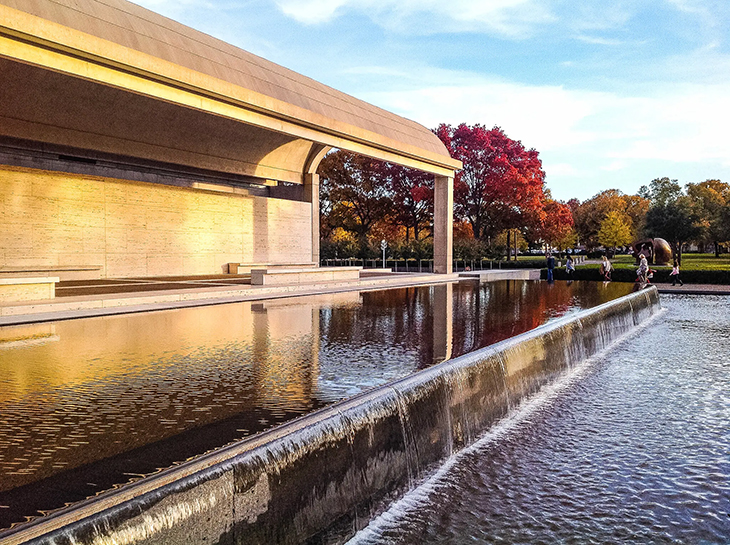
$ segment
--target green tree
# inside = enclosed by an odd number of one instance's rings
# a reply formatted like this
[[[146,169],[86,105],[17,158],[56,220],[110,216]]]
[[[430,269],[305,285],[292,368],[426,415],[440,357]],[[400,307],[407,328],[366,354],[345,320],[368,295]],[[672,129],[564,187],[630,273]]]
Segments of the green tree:
[[[615,254],[616,247],[630,244],[633,239],[631,228],[630,219],[626,216],[617,211],[611,211],[606,216],[601,224],[598,234],[598,240],[600,244],[607,248],[611,248],[611,255]]]
[[[687,185],[687,195],[691,200],[704,228],[704,242],[711,242],[714,246],[715,256],[719,257],[720,242],[728,240],[728,231],[730,227],[725,220],[723,214],[724,208],[730,205],[730,184],[724,183],[718,180],[707,180],[696,184],[691,183]]]
[[[681,265],[682,245],[686,242],[697,239],[702,233],[701,219],[695,211],[689,198],[685,196],[680,196],[676,200],[652,205],[647,213],[646,220],[646,231],[649,236],[665,238],[670,244],[674,256]]]
[[[662,206],[675,201],[682,195],[682,188],[676,179],[674,180],[665,177],[655,179],[650,182],[649,186],[641,186],[638,193],[642,197],[649,200],[652,205],[658,205]]]

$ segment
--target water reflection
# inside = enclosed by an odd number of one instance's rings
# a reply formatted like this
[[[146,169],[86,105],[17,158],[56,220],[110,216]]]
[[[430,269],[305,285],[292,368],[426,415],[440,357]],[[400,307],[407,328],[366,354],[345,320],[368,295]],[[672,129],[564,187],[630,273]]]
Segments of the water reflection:
[[[31,326],[0,328],[0,506],[0,528],[44,509],[55,508],[129,480],[134,474],[145,474],[272,426],[352,394],[538,326],[548,320],[628,293],[631,285],[586,283],[503,282],[484,284],[469,282],[390,290],[285,299],[78,320]]]

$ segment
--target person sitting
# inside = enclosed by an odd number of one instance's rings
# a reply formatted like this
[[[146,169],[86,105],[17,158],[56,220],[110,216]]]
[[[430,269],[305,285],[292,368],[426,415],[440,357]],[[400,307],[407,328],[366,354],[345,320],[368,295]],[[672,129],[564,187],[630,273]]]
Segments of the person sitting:
[[[566,267],[566,272],[568,279],[572,281],[574,276],[575,269],[574,264],[574,262],[571,256],[567,256]]]
[[[647,277],[649,269],[647,260],[643,252],[639,257],[640,261],[639,265],[639,269],[637,271],[637,277],[636,282],[646,283],[648,279]]]

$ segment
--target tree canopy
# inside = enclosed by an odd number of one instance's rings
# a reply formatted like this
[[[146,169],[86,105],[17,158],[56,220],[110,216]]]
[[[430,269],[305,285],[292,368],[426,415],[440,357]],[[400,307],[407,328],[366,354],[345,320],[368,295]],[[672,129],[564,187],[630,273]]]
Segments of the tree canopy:
[[[490,129],[478,124],[471,126],[464,124],[454,127],[443,123],[435,131],[450,152],[452,157],[462,161],[464,167],[456,175],[454,185],[454,203],[456,216],[467,220],[471,225],[475,237],[483,241],[495,236],[504,229],[519,228],[532,224],[539,224],[544,218],[544,189],[545,175],[537,151],[525,149],[521,142],[510,139],[499,126]]]
[[[392,200],[389,195],[387,187],[382,181],[380,162],[346,151],[339,150],[324,157],[318,171],[321,177],[320,192],[320,209],[327,229],[331,230],[340,227],[355,234],[358,240],[362,257],[366,257],[368,244],[367,237],[372,228],[380,221],[392,214]]]
[[[609,248],[615,253],[616,247],[629,245],[633,240],[630,224],[630,219],[626,215],[612,209],[606,216],[602,222],[598,234],[598,240],[604,247]]]
[[[626,195],[615,189],[608,189],[581,203],[575,201],[570,203],[576,228],[580,241],[590,249],[603,245],[599,239],[599,233],[602,223],[610,212],[616,212],[629,221],[629,225],[632,239],[638,239],[643,229],[643,221],[649,206],[649,199],[636,195]]]
[[[703,231],[701,237],[702,241],[712,243],[716,256],[719,256],[720,242],[730,240],[730,224],[726,218],[730,211],[730,184],[724,183],[718,180],[707,180],[703,182],[687,184],[687,195],[691,202],[695,213],[699,216]]]

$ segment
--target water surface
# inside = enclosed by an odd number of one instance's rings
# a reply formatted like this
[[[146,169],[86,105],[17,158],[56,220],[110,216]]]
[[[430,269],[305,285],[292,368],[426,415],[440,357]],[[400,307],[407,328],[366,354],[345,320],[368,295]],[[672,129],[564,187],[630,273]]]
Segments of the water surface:
[[[547,404],[530,413],[501,436],[488,437],[457,460],[441,474],[409,494],[352,541],[359,544],[576,543],[655,543],[730,544],[730,305],[729,297],[661,296],[666,312],[639,333],[588,364],[581,375]]]
[[[0,528],[117,486],[289,420],[346,397],[533,328],[552,319],[627,294],[632,285],[621,284],[507,281],[485,284],[473,281],[420,287],[293,298],[66,321],[48,324],[0,328]]]

